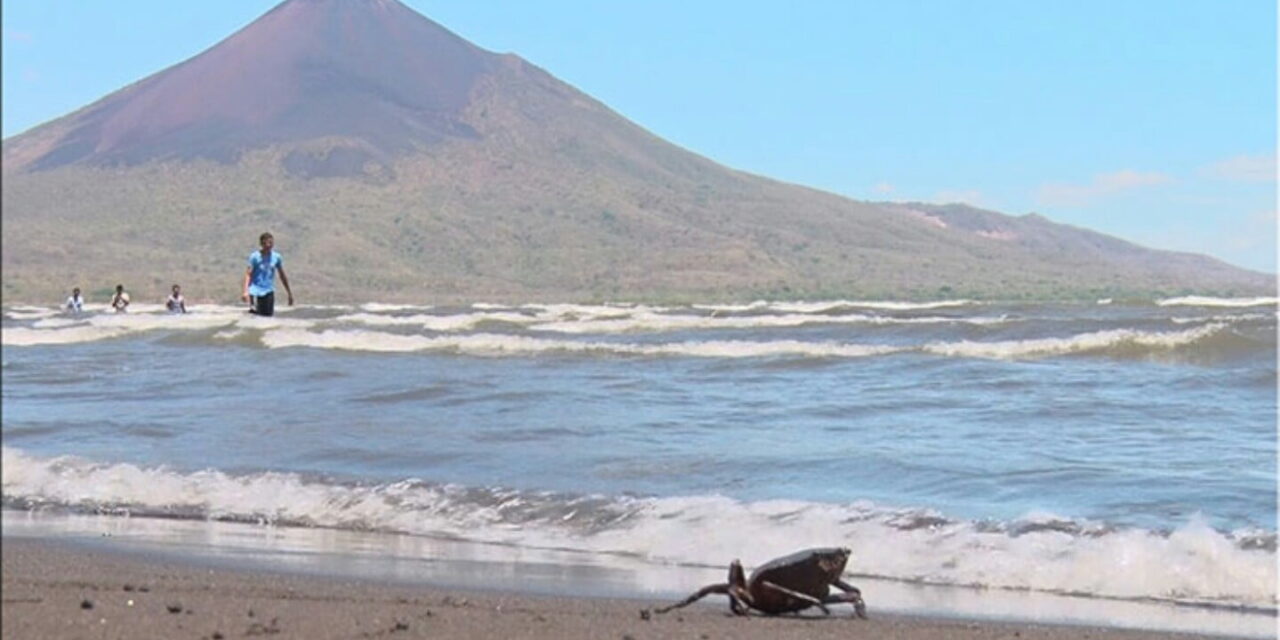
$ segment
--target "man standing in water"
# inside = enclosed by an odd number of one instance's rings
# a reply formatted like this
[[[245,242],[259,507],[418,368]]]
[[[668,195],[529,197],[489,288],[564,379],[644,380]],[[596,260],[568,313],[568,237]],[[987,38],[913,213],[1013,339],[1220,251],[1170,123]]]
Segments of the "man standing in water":
[[[274,278],[277,271],[287,293],[287,300],[289,307],[295,303],[288,280],[282,264],[282,256],[273,250],[274,240],[271,233],[267,232],[260,235],[260,249],[252,253],[249,257],[242,290],[242,300],[250,303],[250,312],[262,316],[272,316],[274,312]]]
[[[166,301],[166,307],[169,312],[175,314],[183,314],[187,313],[185,305],[185,299],[182,294],[178,284],[173,284],[171,296]]]
[[[118,313],[125,313],[130,303],[130,296],[124,289],[123,284],[118,284],[115,289],[115,293],[111,300],[110,306]]]

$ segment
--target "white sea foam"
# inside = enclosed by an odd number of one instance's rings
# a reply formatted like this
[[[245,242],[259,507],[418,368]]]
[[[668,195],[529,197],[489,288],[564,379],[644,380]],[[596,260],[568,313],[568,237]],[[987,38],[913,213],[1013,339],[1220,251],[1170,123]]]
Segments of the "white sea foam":
[[[1220,298],[1196,296],[1188,296],[1160,300],[1156,303],[1161,306],[1196,306],[1219,307],[1245,307],[1271,305],[1276,305],[1280,303],[1280,299],[1272,297],[1236,298]]]
[[[974,305],[974,301],[966,300],[949,300],[926,302],[885,301],[860,301],[838,300],[825,302],[797,302],[793,303],[777,302],[768,305],[770,309],[785,312],[810,313],[825,313],[844,308],[857,308],[904,311],[909,310],[924,310]]]
[[[31,328],[40,329],[54,329],[87,324],[87,320],[83,318],[71,317],[48,317],[32,323]]]
[[[531,326],[530,330],[574,334],[621,333],[644,331],[671,331],[701,329],[732,329],[800,326],[814,321],[814,317],[806,315],[768,316],[737,316],[717,317],[639,313],[624,317],[601,319],[546,322]],[[866,316],[844,316],[840,320],[847,323],[866,322],[872,319]]]
[[[72,327],[52,329],[38,329],[26,327],[7,327],[0,330],[0,344],[7,346],[31,346],[82,343],[120,337],[127,333],[123,328],[78,325]]]
[[[855,308],[906,311],[911,310],[923,310],[973,305],[972,300],[949,300],[925,302],[890,301],[862,301],[840,300],[805,302],[790,302],[758,300],[747,304],[694,304],[691,308],[713,311],[734,312],[758,311],[763,310],[787,313],[820,314],[842,309]]]
[[[1063,337],[989,342],[965,341],[927,343],[922,345],[886,345],[794,340],[758,341],[723,340],[653,343],[546,339],[516,335],[480,333],[476,334],[427,336],[364,330],[337,330],[309,331],[302,328],[283,328],[264,332],[260,340],[269,348],[303,347],[354,351],[391,352],[446,351],[481,356],[531,356],[555,352],[641,356],[684,356],[718,358],[742,358],[788,356],[827,358],[854,358],[908,352],[921,352],[939,356],[999,359],[1023,359],[1105,351],[1114,348],[1130,347],[1148,351],[1165,351],[1194,343],[1220,332],[1227,325],[1213,323],[1180,331],[1152,332],[1123,329],[1087,333]]]
[[[486,322],[503,322],[515,324],[529,324],[539,321],[535,317],[515,312],[487,312],[483,313],[442,315],[418,314],[407,316],[390,316],[365,313],[344,315],[334,319],[334,322],[361,324],[373,326],[419,326],[426,330],[441,332],[452,332],[473,330],[477,325]]]
[[[1171,349],[1196,342],[1221,331],[1227,325],[1214,323],[1188,330],[1168,332],[1150,332],[1127,329],[1121,329],[1079,334],[1067,337],[988,342],[961,341],[932,343],[924,346],[922,351],[941,356],[1004,359],[1039,357],[1093,352],[1126,345],[1151,349]]]
[[[545,320],[566,319],[596,319],[625,318],[637,313],[657,313],[669,311],[669,307],[664,307],[634,304],[620,304],[613,303],[601,305],[560,304],[522,304],[521,309],[537,311],[539,317]]]
[[[264,345],[270,348],[304,347],[356,351],[383,352],[403,352],[449,350],[478,355],[534,354],[552,351],[590,350],[591,346],[585,343],[572,343],[498,334],[482,334],[434,337],[415,335],[407,335],[361,330],[327,330],[318,332],[290,329],[266,331],[261,338]]]
[[[390,304],[372,302],[362,304],[358,307],[362,310],[373,313],[391,312],[413,310],[427,310],[434,307],[431,305]]]
[[[362,313],[339,316],[334,322],[375,326],[414,326],[437,332],[471,331],[484,322],[501,322],[523,326],[533,331],[573,334],[601,334],[714,329],[786,328],[814,324],[858,324],[879,325],[902,324],[951,324],[994,325],[1009,321],[1006,316],[957,318],[941,317],[898,318],[861,314],[825,315],[794,313],[779,315],[729,316],[676,314],[650,307],[621,308],[574,305],[527,306],[528,313],[492,310],[475,313],[443,315],[419,314],[402,316]]]
[[[531,355],[560,352],[653,356],[750,357],[790,355],[820,357],[856,357],[903,352],[921,352],[939,356],[1009,359],[1033,358],[1131,348],[1158,352],[1189,345],[1239,322],[1269,318],[1271,314],[1245,311],[1200,318],[1176,317],[1171,320],[1187,329],[1169,332],[1117,329],[1065,336],[988,341],[958,340],[877,345],[873,336],[865,344],[798,340],[727,340],[654,343],[595,340],[555,340],[550,335],[579,336],[723,330],[780,329],[811,325],[882,326],[951,325],[993,327],[1023,321],[1009,316],[942,316],[896,317],[854,312],[824,314],[816,304],[793,311],[747,315],[689,314],[666,308],[641,305],[523,305],[518,309],[496,307],[483,311],[448,314],[416,313],[409,315],[367,312],[297,317],[287,314],[266,318],[248,314],[239,306],[202,305],[186,315],[176,315],[145,307],[138,313],[102,313],[34,318],[3,328],[2,343],[8,346],[72,344],[115,338],[151,331],[195,331],[217,329],[216,338],[238,337],[247,333],[262,334],[262,343],[269,347],[306,347],[385,352],[447,350],[476,355]],[[516,335],[485,334],[485,322],[511,325]],[[429,335],[405,335],[417,328]],[[951,301],[937,304],[956,305],[967,301]]]
[[[840,300],[805,302],[758,301],[747,304],[693,304],[692,308],[704,310],[735,313],[753,311],[766,311],[786,313],[813,314],[822,314],[844,309],[872,309],[902,311],[934,309],[972,305],[974,301],[964,300],[951,300],[927,302],[885,301],[862,301]]]
[[[768,307],[769,301],[758,300],[747,304],[692,304],[691,308],[711,311],[728,312],[739,312],[752,311]]]
[[[1275,606],[1275,553],[1238,549],[1227,536],[1194,519],[1168,537],[1138,528],[1096,536],[1045,530],[1017,535],[984,529],[963,521],[904,529],[894,523],[908,513],[869,505],[833,505],[786,501],[747,503],[716,497],[654,499],[626,528],[606,531],[594,537],[606,547],[627,547],[649,557],[683,561],[708,557],[708,549],[720,551],[719,557],[772,557],[800,547],[829,545],[834,539],[854,550],[853,572],[928,582],[1083,593],[1119,597],[1223,601],[1262,606]]]
[[[107,303],[84,303],[80,312],[71,312],[61,307],[48,307],[24,305],[17,305],[6,308],[3,315],[7,318],[14,320],[35,320],[60,316],[71,318],[79,318],[97,313],[114,313]]]
[[[638,312],[629,316],[615,318],[542,322],[530,325],[529,330],[573,334],[596,334],[698,330],[781,328],[823,324],[878,325],[941,324],[993,325],[1008,322],[1007,316],[957,318],[937,317],[897,318],[862,314],[820,315],[793,313],[782,315],[730,316],[697,316]]]
[[[349,311],[355,308],[349,304],[312,304],[304,306],[307,309],[333,311]],[[291,305],[282,307],[275,307],[275,313],[280,314],[288,314],[304,307],[295,307]],[[247,311],[247,309],[240,309],[243,311]]]
[[[826,342],[777,341],[761,342],[739,341],[704,341],[685,343],[671,343],[659,345],[637,345],[638,353],[646,355],[691,356],[717,358],[739,358],[789,356],[857,358],[900,352],[900,347],[880,345],[867,345]]]
[[[161,329],[184,330],[192,330],[205,329],[229,325],[247,315],[242,312],[237,313],[219,312],[196,312],[184,314],[172,314],[162,311],[148,313],[103,314],[89,317],[84,321],[90,326],[118,329],[131,332],[143,332]],[[40,323],[34,325],[39,327]]]
[[[42,307],[27,306],[19,305],[6,310],[3,315],[9,319],[18,320],[25,320],[51,317],[59,314],[61,310]]]
[[[324,483],[287,473],[228,474],[216,469],[188,472],[123,464],[97,463],[72,457],[41,458],[3,447],[3,493],[8,506],[56,505],[93,511],[202,518],[437,535],[516,545],[631,554],[656,562],[726,564],[730,558],[767,559],[806,546],[844,545],[854,550],[849,572],[906,580],[1134,598],[1151,598],[1271,608],[1277,606],[1275,550],[1250,548],[1195,517],[1169,535],[1138,529],[1112,530],[1038,513],[996,527],[946,518],[928,510],[885,507],[868,502],[833,504],[786,500],[746,502],[715,495],[659,498],[576,496],[433,485],[414,480],[362,486]]]
[[[242,329],[270,330],[283,328],[298,329],[304,329],[314,327],[323,321],[306,319],[276,316],[266,317],[243,313],[237,315],[234,321],[235,326]]]
[[[1191,317],[1173,317],[1169,320],[1175,324],[1216,323],[1222,323],[1231,324],[1272,319],[1277,319],[1280,315],[1276,314],[1250,313],[1242,314],[1216,314],[1211,316]]]
[[[739,358],[772,356],[861,357],[896,352],[899,347],[818,342],[784,341],[759,342],[741,341],[705,341],[681,343],[647,344],[559,340],[497,334],[477,334],[453,336],[418,336],[359,330],[328,330],[319,332],[287,329],[267,332],[262,335],[262,343],[269,348],[301,347],[377,352],[448,351],[480,356],[531,355],[558,352],[650,356],[687,356],[717,358]]]
[[[387,315],[380,313],[359,313],[340,316],[333,322],[362,324],[373,326],[419,326],[429,331],[448,332],[468,331],[485,322],[501,322],[518,325],[552,324],[560,322],[605,322],[613,320],[620,321],[638,314],[646,316],[656,315],[658,311],[654,307],[640,306],[621,307],[609,305],[537,304],[521,305],[518,309],[494,304],[478,303],[471,306],[478,312],[441,315],[420,313],[411,315]]]
[[[26,346],[81,343],[91,342],[158,330],[193,331],[235,326],[248,329],[305,328],[313,326],[317,321],[279,317],[269,318],[249,315],[242,308],[209,306],[184,314],[171,314],[162,309],[145,309],[141,312],[88,314],[70,317],[53,317],[37,320],[28,327],[6,327],[0,330],[2,344],[6,346]]]

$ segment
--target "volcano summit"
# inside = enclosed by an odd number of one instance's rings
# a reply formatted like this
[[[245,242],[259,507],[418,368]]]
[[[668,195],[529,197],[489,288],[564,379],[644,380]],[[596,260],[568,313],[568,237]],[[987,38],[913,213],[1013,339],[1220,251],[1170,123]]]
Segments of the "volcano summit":
[[[93,166],[132,165],[163,160],[207,158],[225,163],[237,161],[245,149],[337,136],[360,140],[370,153],[381,157],[452,137],[475,138],[477,134],[461,117],[480,78],[502,64],[501,57],[484,52],[393,0],[290,0],[201,55],[130,86],[60,121],[65,132],[51,137],[21,165],[37,171],[72,165]]]
[[[501,299],[721,299],[820,297],[1070,297],[1160,293],[1260,294],[1272,290],[1272,278],[1202,256],[1156,251],[1032,215],[1016,217],[960,206],[862,202],[738,172],[666,142],[521,58],[482,50],[394,0],[288,0],[203,53],[3,142],[3,290],[7,300],[46,300],[77,282],[92,291],[124,281],[139,295],[157,297],[176,280],[196,299],[234,299],[244,256],[263,229],[275,231],[304,301]]]

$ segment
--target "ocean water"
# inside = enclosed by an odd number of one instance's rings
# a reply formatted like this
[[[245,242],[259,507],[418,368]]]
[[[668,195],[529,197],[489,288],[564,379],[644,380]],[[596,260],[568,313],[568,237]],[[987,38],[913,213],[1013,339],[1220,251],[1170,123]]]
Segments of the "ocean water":
[[[233,307],[202,306],[185,316],[167,315],[157,305],[119,316],[97,307],[77,317],[39,306],[3,309],[3,506],[9,519],[25,512],[223,525],[229,522],[286,530],[380,533],[411,539],[499,544],[505,548],[596,554],[659,567],[722,567],[733,557],[755,564],[804,546],[851,547],[851,576],[897,583],[1056,594],[1106,601],[1159,602],[1269,614],[1276,612],[1276,299],[1179,299],[1068,304],[924,303],[849,301],[676,306],[529,304],[300,306],[260,319]]]

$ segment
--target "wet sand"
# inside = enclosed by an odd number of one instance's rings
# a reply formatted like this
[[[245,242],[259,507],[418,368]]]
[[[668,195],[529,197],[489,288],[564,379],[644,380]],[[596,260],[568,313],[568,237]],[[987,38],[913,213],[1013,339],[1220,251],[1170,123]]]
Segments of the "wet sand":
[[[0,607],[0,634],[7,640],[74,638],[168,638],[217,639],[267,636],[274,638],[417,638],[644,639],[649,638],[820,639],[824,638],[1060,640],[1086,638],[1137,640],[1156,638],[1200,638],[1209,636],[1071,626],[1059,626],[876,614],[869,620],[857,620],[842,609],[833,617],[774,618],[729,616],[724,600],[712,598],[683,610],[642,620],[640,610],[659,603],[635,600],[561,597],[492,591],[481,592],[227,568],[58,541],[6,537],[3,541],[3,603]]]

